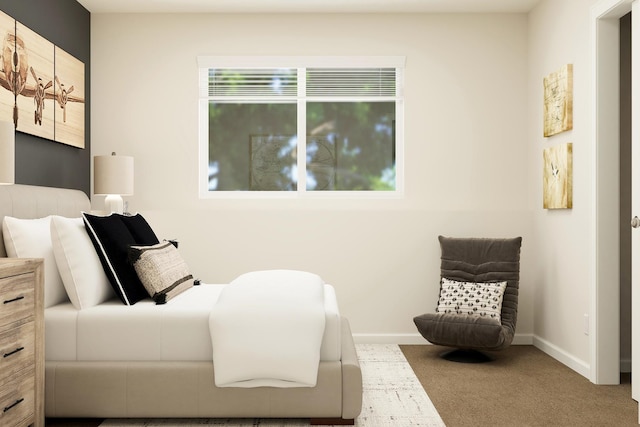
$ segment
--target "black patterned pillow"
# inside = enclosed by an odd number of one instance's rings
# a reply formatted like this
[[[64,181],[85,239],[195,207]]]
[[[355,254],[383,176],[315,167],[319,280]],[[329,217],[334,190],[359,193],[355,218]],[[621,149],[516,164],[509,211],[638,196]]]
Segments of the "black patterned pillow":
[[[194,280],[187,265],[174,245],[167,241],[155,245],[147,246],[131,246],[129,250],[129,259],[145,289],[157,304],[163,304],[193,286]]]
[[[468,282],[463,282],[442,278],[441,285],[440,295],[436,312],[441,313],[454,313],[464,315],[476,315],[491,318],[500,321],[503,298],[507,283],[506,281],[500,282],[486,282],[482,283]]]

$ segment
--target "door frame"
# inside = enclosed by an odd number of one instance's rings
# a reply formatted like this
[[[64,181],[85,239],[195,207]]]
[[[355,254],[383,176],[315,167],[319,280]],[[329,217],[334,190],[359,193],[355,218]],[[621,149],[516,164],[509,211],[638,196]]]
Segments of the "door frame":
[[[592,146],[592,205],[590,239],[593,245],[591,268],[589,343],[590,351],[590,380],[597,384],[620,384],[620,317],[619,220],[619,108],[619,19],[635,7],[634,0],[601,0],[591,8],[592,58],[592,135],[594,139]]]

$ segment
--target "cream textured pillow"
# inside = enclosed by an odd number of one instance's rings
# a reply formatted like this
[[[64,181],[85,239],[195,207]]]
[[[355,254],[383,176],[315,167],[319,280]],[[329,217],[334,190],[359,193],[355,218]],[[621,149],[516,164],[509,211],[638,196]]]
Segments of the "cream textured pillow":
[[[51,216],[37,219],[22,219],[5,216],[3,222],[3,236],[6,252],[9,257],[30,258],[44,258],[44,306],[49,307],[67,301],[67,295],[55,261],[52,245],[50,229],[50,222]]]
[[[115,295],[86,229],[82,218],[67,218],[59,216],[52,216],[50,229],[52,245],[56,263],[68,296],[75,308],[79,310],[97,305],[109,299]]]
[[[454,281],[446,278],[442,278],[440,296],[436,310],[439,313],[454,313],[464,315],[476,315],[491,318],[500,321],[501,310],[503,298],[507,283],[506,281],[500,282],[483,282],[479,283]]]
[[[189,269],[176,248],[171,242],[162,242],[155,245],[147,246],[130,246],[129,259],[133,265],[138,277],[149,294],[157,304],[164,304],[170,299],[190,288],[194,285],[194,279]]]

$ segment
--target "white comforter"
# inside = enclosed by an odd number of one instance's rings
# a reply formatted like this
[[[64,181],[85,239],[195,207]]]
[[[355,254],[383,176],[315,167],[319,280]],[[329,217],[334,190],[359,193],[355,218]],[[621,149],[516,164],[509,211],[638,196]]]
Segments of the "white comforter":
[[[226,286],[210,314],[209,325],[212,341],[215,383],[219,387],[312,387],[316,385],[321,346],[325,325],[324,294],[324,282],[319,276],[307,272],[288,270],[269,270],[243,274]]]

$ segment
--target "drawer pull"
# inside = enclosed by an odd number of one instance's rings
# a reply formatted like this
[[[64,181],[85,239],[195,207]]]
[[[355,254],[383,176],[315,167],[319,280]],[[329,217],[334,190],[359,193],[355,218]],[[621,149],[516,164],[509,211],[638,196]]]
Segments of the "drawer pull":
[[[8,353],[6,353],[2,356],[5,358],[17,353],[25,349],[23,348],[25,347],[20,347]]]
[[[5,413],[17,405],[24,401],[24,398],[21,398],[17,400],[12,404],[4,408],[3,412]]]
[[[2,303],[5,304],[6,304],[18,301],[24,299],[24,296],[20,296],[9,300],[6,300]]]

